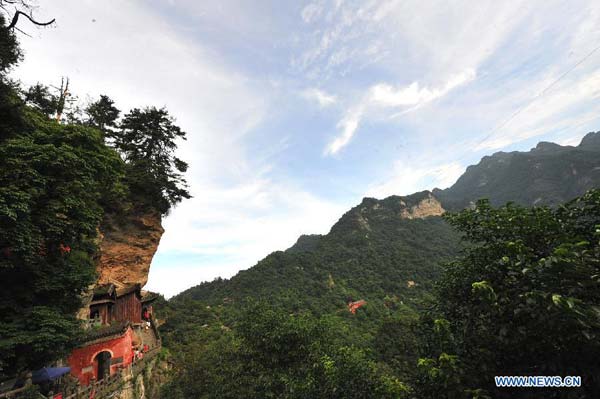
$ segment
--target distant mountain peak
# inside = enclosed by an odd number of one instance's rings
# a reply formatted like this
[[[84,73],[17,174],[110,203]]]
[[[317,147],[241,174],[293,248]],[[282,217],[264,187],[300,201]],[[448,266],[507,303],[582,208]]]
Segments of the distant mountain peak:
[[[532,149],[532,152],[543,152],[545,153],[559,151],[563,149],[567,149],[569,147],[564,147],[559,145],[555,143],[542,141],[538,143],[534,149]]]
[[[585,135],[579,145],[580,148],[589,149],[600,151],[600,132],[592,132]]]
[[[469,166],[455,184],[444,190],[432,190],[436,197],[440,199],[445,209],[456,210],[463,209],[477,199],[486,198],[494,205],[498,206],[510,201],[526,206],[539,205],[557,205],[581,195],[589,189],[600,187],[600,132],[587,134],[577,147],[560,145],[549,142],[539,142],[536,147],[527,152],[497,152],[490,156],[484,156],[478,164]]]

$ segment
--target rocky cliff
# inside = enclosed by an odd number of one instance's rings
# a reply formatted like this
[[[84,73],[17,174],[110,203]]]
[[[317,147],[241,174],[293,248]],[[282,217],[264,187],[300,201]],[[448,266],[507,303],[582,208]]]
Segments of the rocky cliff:
[[[121,284],[138,283],[142,286],[146,284],[152,259],[157,249],[164,230],[161,224],[161,215],[155,212],[139,214],[119,219],[111,215],[107,216],[100,230],[99,244],[100,254],[97,264],[97,270],[99,278],[98,284],[110,283]]]
[[[161,215],[156,212],[145,212],[124,216],[106,215],[104,220],[98,231],[98,237],[97,244],[99,248],[96,265],[98,280],[87,289],[82,296],[82,307],[77,313],[77,318],[84,320],[89,319],[89,306],[94,288],[99,284],[112,283],[118,286],[138,283],[142,286],[146,285],[152,259],[157,249],[164,230],[161,224]]]

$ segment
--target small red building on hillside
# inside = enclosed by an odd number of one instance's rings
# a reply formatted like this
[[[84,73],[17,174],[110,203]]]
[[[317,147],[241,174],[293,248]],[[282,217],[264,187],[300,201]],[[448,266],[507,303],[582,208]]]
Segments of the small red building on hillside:
[[[349,311],[353,314],[355,314],[357,310],[358,309],[363,306],[367,304],[368,303],[364,300],[360,300],[358,301],[350,302],[348,303],[348,307]]]

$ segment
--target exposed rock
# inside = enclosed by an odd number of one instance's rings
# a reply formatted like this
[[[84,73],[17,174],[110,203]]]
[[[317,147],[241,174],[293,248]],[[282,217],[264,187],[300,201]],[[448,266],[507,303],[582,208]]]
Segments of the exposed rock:
[[[161,224],[160,213],[147,213],[145,214],[132,216],[124,220],[116,220],[112,216],[107,217],[101,229],[99,246],[100,254],[97,264],[98,284],[112,283],[119,285],[134,283],[146,284],[152,259],[157,249],[164,230]]]
[[[427,197],[418,202],[417,204],[410,207],[404,208],[401,212],[401,217],[408,219],[423,218],[431,216],[441,216],[445,211],[442,206],[440,202],[430,193],[428,193]]]

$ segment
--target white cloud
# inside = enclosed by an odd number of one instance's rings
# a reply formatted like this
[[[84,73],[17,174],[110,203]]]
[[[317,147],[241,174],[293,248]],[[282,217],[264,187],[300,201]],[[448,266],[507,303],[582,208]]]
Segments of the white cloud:
[[[310,23],[312,22],[320,16],[323,11],[323,7],[322,5],[315,2],[311,3],[310,3],[302,9],[301,14],[302,19],[306,23]]]
[[[367,94],[359,103],[351,108],[337,126],[341,133],[337,136],[325,147],[325,155],[333,155],[339,152],[343,148],[350,143],[358,128],[362,118],[375,109],[388,108],[395,108],[411,106],[409,111],[446,95],[454,89],[473,80],[477,73],[472,69],[467,69],[461,73],[451,77],[443,86],[431,88],[427,87],[421,87],[419,82],[414,82],[407,86],[399,89],[395,89],[390,85],[382,83],[373,86],[368,89]]]
[[[314,88],[303,90],[302,95],[309,100],[314,100],[323,108],[335,104],[337,100],[336,96],[329,94],[324,91],[320,89]]]
[[[394,165],[394,170],[393,175],[384,182],[371,186],[368,190],[366,196],[382,198],[392,195],[405,195],[424,190],[431,190],[436,187],[442,189],[450,186],[465,172],[465,167],[459,163],[455,162],[429,167],[421,167],[415,166],[404,161],[396,161]]]
[[[391,85],[382,83],[371,87],[370,94],[372,103],[383,106],[390,107],[420,105],[442,97],[457,87],[473,80],[476,75],[474,69],[467,69],[467,70],[450,78],[444,86],[436,88],[420,87],[419,82],[413,82],[408,86],[398,89],[394,89]]]
[[[331,141],[325,150],[325,155],[333,155],[337,153],[348,144],[358,129],[364,110],[362,105],[359,105],[358,107],[352,110],[348,111],[346,115],[342,120],[338,122],[337,126],[341,131],[341,133]]]
[[[575,136],[565,138],[561,140],[557,140],[557,144],[561,145],[562,146],[578,146],[580,143],[584,135],[580,134]]]

